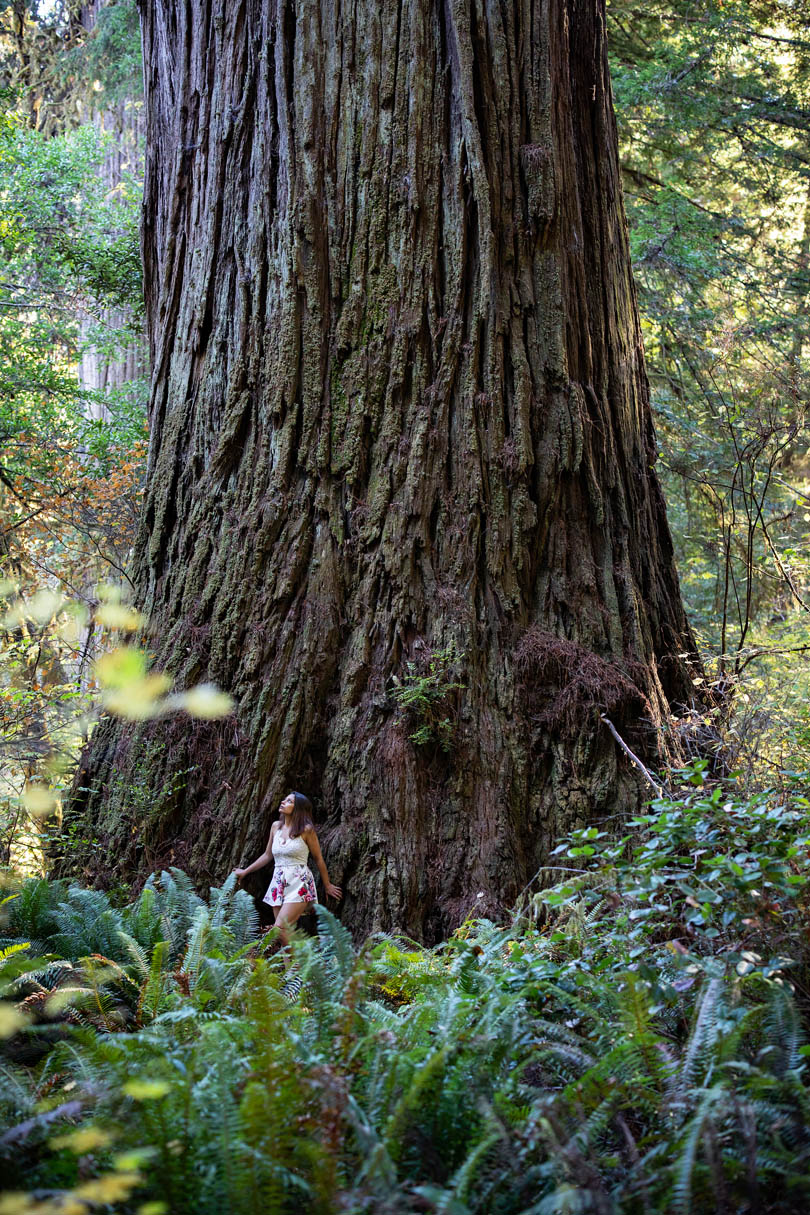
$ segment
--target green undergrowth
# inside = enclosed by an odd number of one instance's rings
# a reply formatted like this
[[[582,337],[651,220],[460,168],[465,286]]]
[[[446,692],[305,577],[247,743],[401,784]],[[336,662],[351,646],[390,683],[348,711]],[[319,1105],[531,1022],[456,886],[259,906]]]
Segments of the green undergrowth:
[[[0,1201],[2,1215],[109,1210],[124,1212],[427,1212],[545,1215],[562,1212],[794,1213],[810,1202],[810,1101],[806,1073],[810,819],[804,796],[766,795],[742,803],[696,783],[673,800],[658,800],[616,840],[593,828],[576,832],[557,848],[550,886],[525,896],[509,924],[470,920],[448,941],[431,950],[399,937],[374,937],[358,946],[328,910],[318,908],[317,935],[293,943],[303,989],[293,1003],[284,996],[285,971],[271,934],[258,938],[253,901],[228,883],[202,900],[180,870],[154,876],[131,905],[115,909],[105,894],[57,882],[28,881],[8,893],[0,939],[2,1048],[0,1167],[10,1190]]]

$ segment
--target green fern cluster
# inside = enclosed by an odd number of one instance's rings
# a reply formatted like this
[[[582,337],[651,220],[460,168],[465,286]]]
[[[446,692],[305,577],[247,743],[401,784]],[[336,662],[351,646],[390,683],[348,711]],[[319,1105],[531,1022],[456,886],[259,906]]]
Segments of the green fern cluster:
[[[401,711],[401,720],[407,721],[410,727],[409,739],[418,747],[436,742],[446,752],[452,748],[456,717],[454,695],[466,686],[458,674],[464,656],[452,641],[442,648],[433,650],[427,647],[421,652],[419,661],[406,661],[403,677],[393,676],[391,698]]]
[[[471,921],[446,943],[430,951],[402,938],[376,937],[356,947],[343,925],[319,907],[317,936],[292,943],[303,992],[292,1004],[284,995],[284,959],[258,943],[252,905],[228,883],[202,900],[179,870],[154,877],[131,906],[115,910],[98,892],[29,883],[10,901],[0,979],[6,1009],[43,1008],[28,1026],[7,1029],[0,1101],[0,1168],[20,1194],[17,1210],[39,1211],[43,1191],[81,1205],[92,1182],[110,1209],[129,1212],[148,1202],[164,1202],[172,1213],[245,1212],[444,1212],[448,1215],[551,1215],[566,1212],[792,1215],[810,1202],[810,1097],[805,1075],[802,970],[806,876],[803,818],[786,806],[766,834],[758,817],[712,803],[702,794],[652,809],[624,842],[578,832],[563,848],[583,869],[521,908],[510,925]],[[761,955],[734,939],[762,895],[723,860],[728,837],[744,874],[759,867],[768,901],[779,903],[778,958],[767,957],[765,926],[754,923]],[[714,915],[689,930],[690,890],[712,889],[723,890],[728,931]],[[60,995],[53,1014],[42,991]]]

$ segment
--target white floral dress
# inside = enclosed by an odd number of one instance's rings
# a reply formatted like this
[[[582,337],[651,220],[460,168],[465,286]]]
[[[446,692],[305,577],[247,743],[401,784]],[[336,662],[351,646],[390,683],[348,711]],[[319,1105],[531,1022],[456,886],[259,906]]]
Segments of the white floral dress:
[[[277,831],[273,840],[272,850],[275,866],[270,884],[263,901],[272,906],[280,906],[285,903],[316,903],[317,899],[314,877],[307,864],[310,849],[302,837],[282,839],[281,832]]]

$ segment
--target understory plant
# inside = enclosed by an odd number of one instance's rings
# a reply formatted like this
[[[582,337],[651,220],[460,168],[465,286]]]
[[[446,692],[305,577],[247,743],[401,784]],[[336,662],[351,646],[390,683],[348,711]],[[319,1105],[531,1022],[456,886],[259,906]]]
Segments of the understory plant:
[[[407,660],[402,677],[394,676],[391,697],[400,710],[400,719],[410,727],[408,738],[417,747],[437,742],[445,753],[452,748],[455,725],[455,694],[465,686],[459,674],[462,657],[453,641],[438,650],[424,645],[416,651],[416,660]]]
[[[215,1212],[445,1212],[454,1215],[552,1215],[556,1212],[793,1214],[810,1200],[810,1104],[805,1068],[808,813],[802,796],[737,802],[695,783],[678,798],[658,800],[616,841],[594,828],[573,833],[558,848],[550,885],[526,897],[507,924],[471,920],[433,950],[398,936],[374,936],[358,946],[331,913],[319,906],[315,936],[298,935],[292,949],[304,988],[292,1003],[284,993],[286,971],[271,934],[258,938],[251,900],[228,883],[203,900],[179,870],[154,876],[130,906],[116,910],[103,893],[49,882],[25,882],[5,903],[2,974],[4,1052],[0,1152],[11,1190],[0,1212],[128,1211]]]

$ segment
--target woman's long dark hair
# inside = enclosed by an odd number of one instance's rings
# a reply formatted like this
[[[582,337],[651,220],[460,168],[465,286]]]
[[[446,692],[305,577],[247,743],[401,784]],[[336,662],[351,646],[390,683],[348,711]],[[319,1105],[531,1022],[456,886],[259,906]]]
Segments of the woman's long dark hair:
[[[290,817],[289,838],[296,838],[305,830],[313,826],[313,811],[312,804],[306,796],[298,792],[293,792],[294,808]]]

